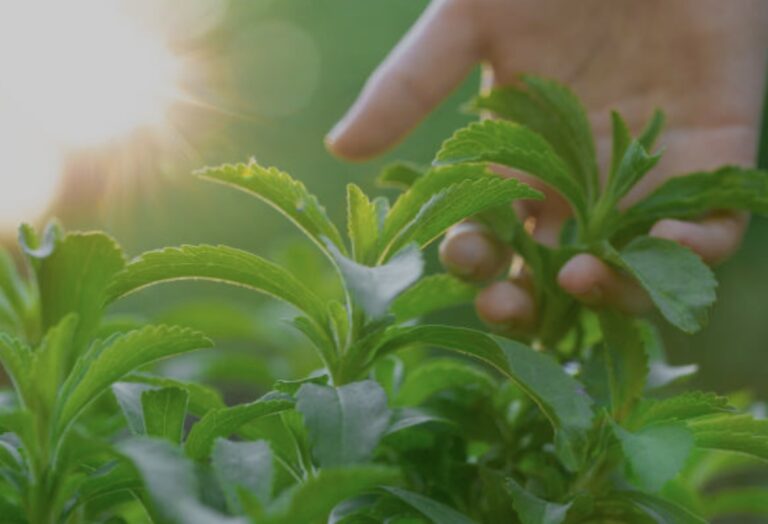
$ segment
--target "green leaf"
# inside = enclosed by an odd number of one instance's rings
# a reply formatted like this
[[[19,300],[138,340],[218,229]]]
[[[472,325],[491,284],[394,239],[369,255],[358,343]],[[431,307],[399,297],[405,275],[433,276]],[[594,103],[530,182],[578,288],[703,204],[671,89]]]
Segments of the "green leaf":
[[[226,184],[258,197],[279,211],[298,227],[324,251],[326,248],[324,239],[329,239],[340,251],[345,252],[345,248],[338,230],[327,216],[325,210],[319,203],[316,197],[308,192],[305,186],[285,173],[273,167],[265,168],[252,162],[248,164],[226,165],[206,168],[197,172],[199,176],[205,179]]]
[[[727,412],[732,410],[726,397],[722,397],[715,394],[696,391],[690,391],[676,396],[663,399],[643,399],[632,413],[629,424],[634,427],[640,427],[655,423],[684,420],[702,416]]]
[[[563,459],[569,467],[575,467],[581,461],[579,454],[585,443],[585,433],[592,425],[593,413],[591,408],[592,402],[581,384],[566,373],[552,358],[513,340],[486,334],[482,332],[463,328],[427,325],[393,330],[378,351],[378,355],[413,344],[425,344],[452,350],[478,359],[496,368],[515,383],[537,404],[556,430],[556,440]]]
[[[59,395],[56,421],[60,430],[69,425],[83,409],[114,383],[136,369],[161,359],[199,349],[210,347],[211,341],[198,332],[183,328],[164,326],[147,326],[147,327],[111,338],[106,341],[95,343],[88,352],[78,359],[72,372],[63,385]]]
[[[164,438],[176,444],[181,442],[189,399],[189,395],[186,390],[175,387],[164,387],[143,392],[141,396],[141,402],[145,427],[148,436]]]
[[[486,120],[473,123],[457,132],[443,144],[436,157],[436,162],[440,164],[450,164],[480,162],[492,162],[525,172],[541,180],[562,195],[571,205],[577,217],[585,219],[587,211],[587,202],[584,190],[570,172],[567,165],[544,138],[522,125],[498,120]],[[515,198],[533,198],[535,197],[522,195]]]
[[[603,351],[611,401],[612,412],[615,419],[620,420],[629,414],[636,401],[642,396],[648,371],[648,360],[645,350],[642,332],[630,318],[616,312],[604,311],[599,315],[601,330],[603,334],[603,343],[597,351]]]
[[[706,524],[705,520],[682,507],[672,502],[656,496],[636,491],[622,491],[612,493],[611,497],[616,500],[621,501],[627,501],[654,519],[657,524]]]
[[[610,178],[614,177],[617,170],[632,140],[630,132],[625,122],[622,118],[619,113],[615,111],[611,111],[612,127],[612,150]]]
[[[123,379],[125,383],[143,384],[158,388],[159,387],[175,387],[183,389],[189,394],[189,408],[191,413],[197,417],[201,417],[211,410],[225,407],[220,393],[214,388],[197,383],[184,381],[171,378],[143,373],[133,373]]]
[[[665,124],[666,118],[662,110],[656,109],[648,123],[638,138],[641,145],[646,151],[650,151],[653,147]]]
[[[406,190],[412,186],[420,177],[424,175],[425,169],[420,166],[407,162],[396,162],[385,167],[376,179],[378,185],[384,187],[391,187]]]
[[[0,362],[6,374],[11,381],[13,386],[22,405],[29,404],[31,393],[28,389],[32,386],[29,375],[32,357],[31,349],[19,340],[5,333],[0,332]]]
[[[768,488],[762,487],[738,487],[718,490],[713,493],[709,493],[702,500],[707,517],[711,519],[737,515],[744,516],[757,516],[768,517]]]
[[[693,433],[697,447],[730,451],[747,454],[768,461],[768,420],[754,418],[747,414],[736,415],[730,414],[721,414],[702,417],[686,421],[688,429]]]
[[[431,523],[438,524],[473,524],[472,520],[455,510],[435,500],[413,492],[393,487],[384,487],[383,490],[389,493],[419,512],[422,515],[428,518]]]
[[[689,456],[694,446],[694,437],[684,424],[676,423],[665,423],[646,427],[634,433],[625,430],[618,426],[614,426],[614,431],[620,442],[631,475],[642,489],[651,492],[656,492],[679,473]]]
[[[565,520],[572,503],[564,504],[560,504],[549,502],[539,498],[522,488],[518,483],[511,479],[507,479],[505,485],[513,499],[515,509],[522,524],[562,524]]]
[[[303,416],[312,446],[314,456],[322,467],[342,466],[367,461],[389,426],[391,415],[384,390],[375,382],[368,380],[345,385],[337,388],[308,383],[303,385],[297,394],[296,408]]]
[[[197,499],[200,488],[192,463],[184,459],[179,449],[164,440],[135,437],[117,444],[118,450],[132,461],[143,481],[153,505],[155,512],[166,522],[177,524],[246,524],[246,519],[225,516],[212,509],[205,506]]]
[[[241,512],[242,508],[238,495],[238,489],[243,488],[249,493],[255,495],[262,505],[267,505],[272,497],[273,482],[275,474],[273,454],[268,443],[264,441],[250,442],[234,442],[220,438],[215,441],[212,454],[212,464],[214,472],[225,493],[230,509],[235,512]]]
[[[485,371],[462,361],[454,359],[436,359],[428,361],[417,368],[407,376],[396,397],[396,404],[404,406],[414,406],[420,404],[435,393],[451,388],[462,388],[474,390],[482,393],[490,394],[497,389],[496,381]]]
[[[343,468],[334,468],[322,469],[313,477],[285,492],[269,507],[269,517],[258,520],[266,524],[293,524],[325,521],[332,510],[338,503],[371,490],[382,484],[395,483],[399,478],[396,470],[387,467],[370,465],[350,465]]]
[[[714,171],[694,173],[669,179],[649,195],[628,209],[616,224],[617,234],[624,235],[636,231],[645,231],[658,220],[665,218],[692,219],[714,210],[744,210],[762,214],[768,214],[768,172],[731,166],[727,166]]]
[[[128,427],[132,434],[139,436],[147,435],[146,426],[144,420],[144,416],[142,402],[142,396],[144,392],[151,391],[154,387],[144,384],[139,384],[124,382],[116,382],[111,388],[116,400],[122,411],[127,423]]]
[[[641,236],[629,243],[620,253],[617,260],[613,260],[635,277],[647,292],[659,310],[668,321],[685,332],[692,333],[702,328],[707,320],[708,310],[715,300],[716,281],[712,272],[694,252],[672,241],[655,237]]]
[[[216,439],[220,437],[227,437],[237,431],[241,427],[254,420],[290,409],[294,406],[294,401],[284,396],[276,397],[268,395],[254,402],[213,410],[208,413],[192,427],[186,440],[185,449],[187,455],[197,460],[202,460],[208,456]]]
[[[405,291],[394,300],[390,308],[400,322],[424,316],[433,312],[464,304],[471,303],[477,293],[477,288],[449,274],[439,274],[428,276],[422,279]]]
[[[329,245],[329,249],[341,272],[347,288],[355,300],[370,318],[376,319],[386,315],[390,304],[398,295],[412,284],[421,276],[424,264],[420,251],[416,245],[408,246],[383,265],[373,266],[365,266],[347,258],[333,246]]]
[[[347,187],[347,194],[348,232],[352,247],[352,254],[355,261],[365,264],[375,262],[375,249],[377,244],[379,232],[378,212],[375,206],[358,186],[350,183]]]
[[[44,332],[58,323],[68,314],[75,313],[80,317],[74,343],[77,351],[82,351],[97,328],[100,321],[108,287],[115,276],[125,265],[124,255],[113,239],[102,233],[69,233],[61,239],[55,240],[51,251],[27,251],[37,261],[34,265],[39,289],[41,304],[42,330]]]
[[[108,299],[111,301],[156,283],[190,279],[206,279],[246,287],[273,296],[294,306],[322,324],[325,313],[324,303],[290,273],[278,265],[245,251],[225,246],[211,246],[201,245],[170,248],[147,252],[130,262],[116,278],[109,290]]]
[[[633,188],[642,177],[652,169],[657,164],[660,159],[660,155],[649,155],[637,140],[633,140],[629,144],[626,149],[623,156],[617,165],[616,170],[609,179],[605,192],[611,203],[615,204]]]
[[[9,310],[9,315],[12,316],[14,321],[19,321],[23,320],[27,313],[29,298],[29,289],[19,274],[15,264],[12,258],[4,249],[0,249],[0,296],[3,296],[7,302]]]
[[[30,378],[43,405],[39,409],[49,411],[54,406],[61,383],[64,379],[71,360],[75,342],[75,336],[78,324],[78,318],[77,314],[72,313],[67,315],[56,325],[49,329],[39,347],[36,351],[31,365]]]

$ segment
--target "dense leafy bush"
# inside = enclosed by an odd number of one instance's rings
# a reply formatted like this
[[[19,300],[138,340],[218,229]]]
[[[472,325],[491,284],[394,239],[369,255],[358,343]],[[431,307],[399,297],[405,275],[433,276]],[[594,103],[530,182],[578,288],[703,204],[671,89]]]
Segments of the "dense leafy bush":
[[[20,234],[27,269],[22,277],[6,255],[0,263],[0,361],[14,388],[4,393],[0,410],[0,515],[5,523],[101,522],[234,523],[512,522],[549,524],[589,522],[697,522],[731,512],[767,514],[768,487],[725,488],[720,480],[746,472],[763,472],[768,455],[768,424],[747,398],[681,390],[680,383],[693,369],[667,366],[659,338],[649,322],[613,311],[587,309],[559,290],[555,276],[564,262],[578,252],[591,252],[641,283],[663,317],[686,333],[700,329],[715,298],[715,278],[699,258],[682,246],[646,235],[651,223],[662,217],[693,218],[715,208],[768,212],[768,179],[763,172],[731,167],[674,178],[625,211],[617,203],[659,160],[651,151],[664,121],[657,113],[639,137],[633,139],[619,116],[614,114],[613,159],[604,184],[600,183],[592,136],[583,109],[568,90],[550,81],[527,77],[520,88],[506,88],[476,99],[474,106],[504,118],[471,124],[446,141],[427,171],[400,164],[384,172],[382,181],[405,189],[392,204],[384,198],[371,199],[353,184],[347,188],[347,235],[343,235],[304,186],[281,171],[252,163],[205,169],[198,175],[259,197],[291,220],[325,256],[340,278],[342,293],[325,297],[284,267],[246,251],[224,246],[184,246],[149,252],[127,262],[118,246],[103,233],[65,233],[54,224],[40,237],[28,226]],[[302,380],[279,381],[258,400],[227,406],[211,387],[148,373],[153,362],[213,345],[203,334],[187,328],[158,325],[131,327],[104,314],[109,304],[151,285],[186,279],[204,279],[245,287],[284,301],[299,313],[290,323],[312,343],[322,368]],[[424,276],[423,250],[451,226],[473,216],[511,244],[530,269],[536,302],[541,311],[534,335],[520,341],[464,327],[418,323],[419,318],[472,300],[476,289],[445,274]],[[564,228],[559,247],[537,244],[510,210],[513,200],[540,198],[542,194],[515,180],[499,178],[485,164],[505,164],[542,180],[569,201],[574,217]]]

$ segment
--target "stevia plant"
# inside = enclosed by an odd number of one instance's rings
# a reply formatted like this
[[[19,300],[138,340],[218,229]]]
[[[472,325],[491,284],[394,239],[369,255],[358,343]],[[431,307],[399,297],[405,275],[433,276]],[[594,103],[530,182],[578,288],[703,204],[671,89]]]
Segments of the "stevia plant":
[[[660,217],[694,217],[713,209],[767,210],[766,173],[733,167],[675,178],[629,209],[620,212],[616,204],[659,159],[649,152],[662,125],[659,113],[636,140],[615,114],[613,161],[605,183],[600,185],[593,142],[583,109],[568,90],[550,81],[527,77],[520,88],[507,88],[479,98],[473,105],[508,119],[471,124],[448,139],[427,171],[401,165],[386,171],[382,180],[407,188],[392,204],[382,197],[372,200],[353,184],[347,188],[347,241],[303,185],[280,171],[250,163],[202,170],[201,177],[248,192],[273,206],[301,229],[339,275],[342,291],[338,296],[320,296],[287,268],[245,251],[223,246],[185,246],[146,253],[125,264],[88,248],[64,248],[66,241],[38,242],[25,233],[35,285],[3,277],[5,348],[0,354],[17,390],[2,415],[0,498],[10,522],[139,522],[198,523],[397,522],[470,523],[698,522],[729,513],[765,513],[766,487],[721,488],[730,475],[767,471],[768,423],[756,416],[748,399],[679,389],[691,369],[666,366],[659,338],[649,323],[614,311],[587,309],[560,292],[555,279],[561,264],[576,252],[591,252],[639,281],[665,318],[687,332],[700,328],[714,299],[713,273],[692,253],[679,245],[645,236],[651,224]],[[201,335],[176,328],[144,328],[128,334],[110,334],[116,324],[100,320],[104,306],[146,286],[182,279],[207,279],[251,288],[286,302],[299,313],[291,323],[315,346],[319,371],[304,379],[280,382],[255,401],[226,407],[211,389],[132,371],[152,360],[207,344]],[[470,217],[484,222],[522,256],[531,272],[540,321],[530,338],[519,341],[463,327],[418,324],[418,318],[473,299],[475,288],[444,274],[424,277],[421,251],[453,224]],[[564,227],[560,246],[546,247],[536,243],[511,213],[510,202],[541,195],[518,181],[493,176],[485,163],[504,164],[543,180],[571,202],[575,218]],[[61,375],[52,410],[29,393],[49,382],[32,378],[37,360],[48,361],[50,352],[37,339],[70,311],[88,319],[54,368]],[[124,418],[123,431],[102,421],[118,409],[107,395],[83,413],[81,403],[110,388]],[[39,462],[49,481],[35,484]],[[23,417],[39,420],[29,436]],[[169,333],[184,333],[183,341],[165,341]],[[39,259],[60,268],[41,271]],[[432,347],[452,352],[433,357]]]

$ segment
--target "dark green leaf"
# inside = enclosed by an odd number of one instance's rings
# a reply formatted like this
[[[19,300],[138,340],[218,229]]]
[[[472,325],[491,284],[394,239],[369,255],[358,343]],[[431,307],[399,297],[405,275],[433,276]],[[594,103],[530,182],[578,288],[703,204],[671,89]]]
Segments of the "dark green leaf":
[[[626,149],[623,156],[616,167],[615,171],[609,179],[605,192],[609,202],[615,204],[633,188],[641,178],[653,168],[659,161],[661,155],[649,155],[638,141],[634,140],[629,143]]]
[[[437,274],[423,278],[395,299],[392,304],[391,310],[401,322],[429,314],[433,312],[464,304],[471,303],[477,292],[476,287],[448,274]]]
[[[488,373],[469,364],[455,359],[439,359],[427,361],[409,374],[399,391],[396,400],[398,405],[414,406],[420,404],[430,396],[440,391],[451,388],[468,388],[488,395],[496,389],[496,382]]]
[[[730,411],[728,399],[715,394],[696,391],[691,391],[676,396],[663,399],[643,399],[634,411],[630,419],[630,424],[634,427],[640,427],[655,423],[682,420]]]
[[[303,415],[315,457],[322,467],[332,467],[364,462],[369,459],[374,449],[389,426],[391,415],[384,390],[375,382],[368,380],[345,385],[337,388],[312,384],[303,385],[297,395],[296,409]]]
[[[520,519],[522,524],[562,524],[564,521],[572,504],[559,504],[545,501],[528,492],[512,479],[508,479],[506,483],[506,487],[513,499],[515,509]]]
[[[614,176],[621,162],[632,139],[630,132],[625,122],[622,118],[619,113],[615,111],[611,111],[612,127],[612,149],[610,177]]]
[[[285,173],[273,167],[265,168],[252,162],[248,164],[226,165],[202,169],[197,174],[202,178],[226,184],[258,197],[282,213],[298,227],[324,251],[326,238],[344,253],[345,249],[339,232],[327,216],[325,210],[319,203],[316,197],[308,192],[305,186]]]
[[[440,164],[452,164],[476,162],[492,162],[525,172],[543,181],[563,196],[571,205],[577,217],[581,219],[586,218],[587,202],[585,193],[564,162],[546,140],[531,130],[518,124],[496,120],[487,120],[474,123],[458,131],[443,144],[436,157],[436,162]],[[522,195],[516,198],[534,198]]]
[[[116,278],[109,290],[108,296],[110,301],[154,284],[178,280],[195,279],[212,280],[247,287],[285,301],[308,314],[311,318],[322,323],[325,313],[324,303],[290,273],[278,265],[245,251],[225,246],[211,246],[201,245],[170,248],[147,252],[130,262]]]
[[[185,446],[186,454],[197,460],[202,460],[208,456],[216,439],[220,437],[227,437],[234,433],[241,427],[254,420],[290,409],[294,406],[294,402],[287,397],[274,397],[267,396],[253,402],[210,411],[192,427],[187,438]]]
[[[633,505],[651,517],[658,524],[706,524],[705,520],[682,507],[674,503],[659,497],[635,491],[623,491],[614,493],[611,496],[617,500],[630,502]]]
[[[768,517],[768,489],[764,487],[737,487],[719,490],[702,498],[706,516],[711,519],[729,516],[755,516]]]
[[[383,487],[385,491],[396,497],[429,519],[429,521],[435,524],[473,524],[472,520],[455,510],[437,501],[416,493],[398,488],[392,487]]]
[[[712,272],[694,252],[672,241],[664,239],[644,236],[635,239],[620,252],[617,262],[640,282],[660,311],[669,322],[687,333],[692,333],[700,329],[706,323],[709,307],[716,301],[715,289],[717,284]]]
[[[189,395],[186,390],[175,387],[164,387],[159,389],[147,390],[141,394],[141,403],[145,428],[147,436],[164,438],[176,444],[181,442],[189,399]]]

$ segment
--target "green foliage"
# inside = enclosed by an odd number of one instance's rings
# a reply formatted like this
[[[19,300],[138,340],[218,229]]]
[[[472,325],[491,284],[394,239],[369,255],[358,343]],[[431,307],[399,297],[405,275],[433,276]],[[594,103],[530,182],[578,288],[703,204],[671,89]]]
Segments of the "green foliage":
[[[688,333],[702,328],[715,297],[715,276],[692,251],[647,233],[660,218],[694,219],[716,210],[768,211],[768,174],[734,167],[673,178],[626,210],[619,203],[656,164],[660,155],[651,151],[665,121],[658,111],[637,138],[614,112],[612,160],[601,187],[594,144],[586,113],[570,90],[554,82],[525,76],[520,84],[478,97],[473,106],[507,119],[472,123],[447,140],[428,169],[402,163],[386,168],[379,181],[404,190],[391,204],[385,197],[371,198],[353,183],[347,187],[346,239],[305,186],[281,171],[251,163],[204,169],[200,177],[242,190],[278,210],[307,235],[320,254],[320,265],[303,252],[290,265],[227,246],[184,246],[147,252],[126,263],[118,245],[104,233],[67,233],[54,224],[40,236],[26,225],[20,233],[25,269],[0,254],[0,361],[11,386],[0,401],[0,512],[3,521],[34,524],[138,521],[175,524],[413,523],[458,524],[489,522],[568,524],[593,522],[694,523],[730,515],[766,515],[764,484],[722,488],[729,475],[764,473],[768,454],[768,423],[746,400],[681,389],[679,379],[693,369],[668,366],[651,324],[618,311],[586,308],[560,290],[556,277],[565,262],[580,252],[598,256],[643,288],[666,321]],[[483,222],[524,260],[539,313],[533,331],[518,340],[465,327],[418,323],[420,318],[473,301],[478,288],[446,274],[425,275],[424,250],[450,226],[469,218]],[[309,375],[253,385],[260,398],[225,388],[238,403],[226,404],[217,389],[181,377],[231,377],[247,361],[225,355],[179,363],[168,376],[158,375],[155,362],[214,345],[203,333],[183,326],[200,327],[220,339],[242,341],[244,355],[266,368],[261,353],[249,353],[266,332],[275,352],[290,352],[297,342],[283,331],[294,327],[317,353]],[[163,324],[147,325],[142,315],[105,315],[105,308],[122,297],[153,285],[178,280],[206,280],[242,286],[285,302],[294,318],[283,325],[228,304],[188,301],[164,316]],[[540,245],[511,210],[514,200],[541,198],[541,194],[515,179],[496,177],[486,164],[501,164],[531,174],[569,201],[575,218],[564,225],[559,246]],[[206,368],[185,375],[185,366]]]

